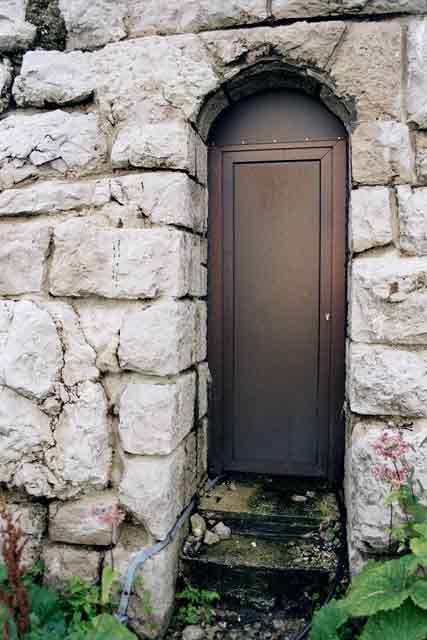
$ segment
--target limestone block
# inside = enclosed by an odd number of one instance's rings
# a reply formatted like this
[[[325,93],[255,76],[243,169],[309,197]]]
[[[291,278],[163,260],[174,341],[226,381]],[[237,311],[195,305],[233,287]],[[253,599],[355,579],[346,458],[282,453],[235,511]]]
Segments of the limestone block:
[[[208,419],[204,418],[202,421],[200,426],[197,431],[197,482],[199,486],[206,478],[208,470]]]
[[[42,539],[47,527],[47,510],[46,506],[36,503],[30,504],[19,504],[7,502],[9,510],[13,516],[14,520],[18,522],[24,534],[25,545],[23,550],[22,561],[22,565],[29,568],[33,567],[35,562],[39,561],[42,553]],[[0,545],[2,545],[2,536],[0,531]]]
[[[133,454],[152,455],[166,455],[171,453],[193,427],[194,417],[195,391],[195,373],[189,373],[177,378],[174,382],[167,384],[127,384],[120,398],[120,421],[119,430],[121,442],[125,452]]]
[[[408,66],[407,95],[406,100],[408,121],[413,123],[423,128],[427,128],[427,106],[425,97],[427,92],[427,18],[420,21],[411,21],[408,27]]]
[[[109,202],[111,196],[109,182],[104,180],[91,181],[74,183],[57,181],[53,182],[46,182],[22,188],[8,189],[0,193],[0,216],[12,216],[46,214],[51,214],[99,207]]]
[[[44,499],[54,497],[60,490],[60,481],[56,475],[47,467],[43,458],[43,462],[25,462],[21,464],[15,474],[11,483],[14,487],[24,490],[29,495]],[[64,492],[64,497],[68,497],[68,494]],[[45,452],[50,453],[50,449]]]
[[[11,62],[6,58],[0,59],[0,114],[8,108],[10,99],[10,90],[12,82],[13,74],[13,68]],[[1,30],[1,19],[0,21],[0,32]]]
[[[185,2],[178,0],[135,0],[130,7],[130,15],[128,24],[129,35],[133,37],[148,34],[159,34],[188,32],[195,33],[200,31],[261,22],[267,18],[266,4],[264,0],[235,0],[225,3],[221,0],[192,0]]]
[[[101,519],[97,513],[118,508],[118,497],[110,491],[98,494],[92,494],[81,499],[67,502],[54,501],[49,506],[49,540],[56,542],[91,545],[106,546],[112,544],[112,525],[107,521]]]
[[[150,637],[150,630],[147,626],[147,617],[141,598],[145,594],[145,598],[149,599],[156,627],[156,635],[161,637],[168,626],[174,605],[175,586],[178,570],[178,559],[182,538],[179,534],[166,548],[148,560],[137,574],[142,580],[136,582],[136,594],[131,598],[128,611],[130,627],[142,637]],[[149,546],[150,542],[143,527],[124,524],[122,528],[120,539],[114,550],[114,565],[121,578],[124,578],[129,565],[135,554]],[[110,562],[107,556],[106,563]]]
[[[191,175],[196,176],[195,141],[195,134],[184,121],[170,120],[171,121],[160,122],[139,127],[132,125],[124,127],[119,133],[113,145],[111,157],[113,168],[141,167],[157,169],[162,168],[187,170]]]
[[[109,298],[151,298],[161,295],[184,296],[192,290],[192,268],[193,240],[190,235],[176,229],[105,229],[83,220],[74,219],[56,226],[54,233],[54,251],[50,277],[50,290],[53,295],[81,296],[94,294]]]
[[[76,51],[67,53],[56,51],[35,50],[27,52],[24,56],[20,74],[15,80],[13,88],[13,95],[18,106],[33,106],[40,107],[52,105],[68,105],[77,103],[87,99],[91,96],[94,90],[96,81],[94,69],[91,63],[91,55]]]
[[[196,318],[195,355],[196,363],[205,360],[207,356],[207,303],[202,301],[196,301]]]
[[[72,307],[68,304],[60,302],[53,302],[49,301],[46,306],[57,326],[58,332],[61,338],[64,362],[61,373],[63,382],[66,386],[70,387],[87,380],[96,380],[99,376],[99,372],[96,366],[95,360],[96,356],[94,349],[86,340],[83,332],[80,326],[78,316]]]
[[[396,434],[396,427],[392,422],[388,423],[377,420],[355,421],[352,432],[347,455],[346,484],[346,501],[348,514],[349,542],[352,557],[361,553],[364,557],[377,553],[387,553],[389,540],[388,529],[390,525],[390,507],[385,505],[385,500],[391,488],[382,481],[374,478],[372,471],[376,465],[385,463],[375,451],[373,446],[385,429],[391,435]],[[411,446],[406,456],[408,464],[415,467],[415,477],[425,485],[427,481],[427,420],[414,421],[411,429],[402,430],[403,439]],[[400,518],[398,510],[394,508],[394,523],[398,522]]]
[[[322,16],[354,14],[356,15],[363,14],[375,14],[408,12],[409,13],[422,13],[426,10],[424,0],[328,0],[326,3],[325,0],[273,0],[272,7],[273,16],[277,19],[287,19],[304,18]]]
[[[49,544],[45,546],[43,554],[44,568],[44,582],[48,585],[56,586],[76,576],[89,583],[94,583],[98,582],[102,556],[98,551],[90,551],[86,549],[58,544]]]
[[[423,131],[418,132],[414,132],[416,154],[415,159],[416,170],[418,181],[422,184],[427,184],[427,132]]]
[[[25,21],[25,17],[27,0],[2,0],[0,8],[0,51],[12,52],[22,50],[30,47],[34,40],[36,35],[36,27]]]
[[[351,192],[351,236],[352,248],[354,252],[359,252],[376,247],[386,245],[392,242],[393,238],[391,201],[391,194],[389,189],[382,187],[362,187]]]
[[[80,490],[99,489],[105,488],[109,480],[112,453],[111,446],[110,426],[107,414],[108,408],[104,391],[100,383],[85,382],[77,386],[75,395],[72,402],[65,403],[57,424],[55,432],[56,447],[51,457],[50,463],[64,482],[63,491],[76,494]]]
[[[53,440],[49,417],[34,404],[26,398],[5,387],[0,387],[0,429],[2,436],[0,440],[0,481],[5,482],[10,482],[15,472],[23,463],[43,456],[43,450],[53,445]]]
[[[67,31],[67,49],[93,49],[104,45],[109,42],[120,40],[126,36],[126,31],[124,19],[127,13],[127,3],[122,0],[94,0],[88,3],[87,0],[74,0],[70,2],[66,0],[59,0],[59,8],[64,19]]]
[[[184,444],[185,457],[184,480],[184,503],[186,506],[190,502],[197,490],[198,486],[197,461],[197,437],[195,432],[193,431],[186,437]]]
[[[104,161],[106,149],[105,135],[99,130],[98,117],[92,113],[70,113],[57,110],[44,113],[11,115],[0,122],[0,189],[11,187],[16,183],[31,177],[66,174],[71,171],[75,172],[86,173],[94,169]]]
[[[208,410],[208,388],[211,381],[208,362],[204,362],[198,366],[197,373],[198,371],[198,415],[199,419],[203,417],[207,414]]]
[[[25,293],[36,293],[41,291],[44,276],[45,260],[48,254],[51,233],[47,226],[29,225],[1,225],[0,230],[2,241],[0,245],[0,263],[2,267],[0,271],[0,295],[17,295]]]
[[[20,393],[31,398],[43,399],[54,391],[55,383],[59,380],[60,372],[63,363],[61,345],[53,319],[46,310],[29,301],[0,301],[0,384],[3,384]]]
[[[412,189],[408,186],[402,186],[398,188],[399,221],[400,235],[400,249],[407,254],[414,255],[427,255],[427,188]]]
[[[353,262],[352,271],[351,335],[353,340],[360,342],[411,344],[427,344],[427,258],[401,258],[397,255],[392,255],[358,259]]]
[[[345,100],[355,99],[358,120],[373,120],[378,119],[385,120],[389,118],[400,119],[401,97],[401,68],[402,64],[401,55],[402,46],[401,26],[399,22],[383,22],[380,30],[377,23],[352,23],[348,30],[346,36],[338,50],[331,67],[330,73],[335,84],[334,91],[337,96]]]
[[[119,500],[138,522],[142,523],[151,535],[157,539],[163,539],[175,523],[178,516],[184,508],[184,479],[185,453],[182,444],[171,454],[167,456],[123,456],[123,476],[119,488]]]
[[[370,185],[407,182],[411,182],[412,155],[408,128],[399,122],[389,121],[378,121],[374,122],[361,122],[354,131],[352,138],[352,158],[353,180],[358,183]]]
[[[349,388],[351,410],[356,413],[368,415],[396,415],[418,417],[423,417],[427,415],[427,350],[412,350],[408,348],[359,344],[353,344],[350,351],[350,365]]]
[[[199,360],[203,360],[203,345],[201,345],[198,315],[198,307],[195,302],[185,301],[160,301],[143,310],[128,314],[124,317],[120,335],[120,343],[118,353],[121,368],[157,375],[172,375],[186,369]]]

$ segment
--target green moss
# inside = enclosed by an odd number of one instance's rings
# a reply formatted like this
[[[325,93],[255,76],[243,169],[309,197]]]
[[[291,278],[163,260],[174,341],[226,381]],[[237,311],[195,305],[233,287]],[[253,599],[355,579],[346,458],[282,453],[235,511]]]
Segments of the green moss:
[[[51,50],[64,50],[66,46],[66,36],[67,34],[64,20],[60,12],[58,4],[58,0],[28,0],[26,12],[26,20],[37,27],[37,33],[35,42],[35,46],[41,48]]]

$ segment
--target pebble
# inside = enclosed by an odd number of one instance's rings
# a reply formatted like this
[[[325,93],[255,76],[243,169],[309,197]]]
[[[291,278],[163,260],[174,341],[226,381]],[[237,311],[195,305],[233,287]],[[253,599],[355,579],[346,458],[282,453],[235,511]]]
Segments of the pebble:
[[[221,540],[225,540],[230,538],[231,536],[231,529],[222,522],[220,522],[211,530],[217,535],[218,535]]]
[[[209,546],[211,546],[220,542],[220,537],[215,533],[211,531],[207,530],[205,533],[204,538],[204,543]]]
[[[292,501],[296,503],[303,503],[307,501],[307,497],[302,495],[300,495],[296,494],[291,497]]]
[[[198,625],[188,625],[183,631],[182,636],[182,640],[202,640],[206,637],[203,628]]]
[[[199,514],[193,514],[190,519],[192,532],[194,536],[198,539],[203,538],[207,528],[206,523],[203,517]]]

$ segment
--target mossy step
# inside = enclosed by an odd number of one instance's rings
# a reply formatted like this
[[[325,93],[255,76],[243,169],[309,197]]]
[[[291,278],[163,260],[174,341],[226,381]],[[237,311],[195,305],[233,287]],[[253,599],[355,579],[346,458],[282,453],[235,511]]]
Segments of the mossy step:
[[[336,554],[320,542],[299,541],[277,542],[237,535],[230,538],[212,546],[202,545],[196,555],[182,557],[182,572],[185,578],[198,587],[218,591],[223,596],[241,601],[245,599],[251,600],[261,595],[264,602],[274,602],[275,607],[284,600],[299,598],[306,591],[325,591],[335,575],[338,560]]]
[[[274,478],[257,477],[249,479],[226,481],[216,486],[201,497],[198,510],[207,520],[217,522],[222,521],[230,527],[234,533],[259,536],[259,537],[285,540],[290,537],[299,537],[317,532],[322,521],[338,511],[335,495],[319,484],[295,482]]]

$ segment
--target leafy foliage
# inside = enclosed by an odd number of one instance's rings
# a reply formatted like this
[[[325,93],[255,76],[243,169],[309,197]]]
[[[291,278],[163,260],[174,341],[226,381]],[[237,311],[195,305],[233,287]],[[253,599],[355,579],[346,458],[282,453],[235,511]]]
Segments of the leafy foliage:
[[[178,608],[175,619],[176,623],[186,625],[193,625],[201,623],[210,624],[214,613],[212,607],[213,603],[219,600],[220,596],[217,592],[199,589],[187,584],[183,590],[175,596],[178,600],[183,602]]]

